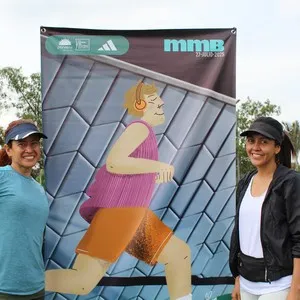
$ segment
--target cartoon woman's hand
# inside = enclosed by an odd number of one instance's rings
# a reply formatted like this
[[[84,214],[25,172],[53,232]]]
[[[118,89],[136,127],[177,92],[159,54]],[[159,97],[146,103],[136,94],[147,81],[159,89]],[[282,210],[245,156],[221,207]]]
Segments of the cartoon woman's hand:
[[[172,165],[164,164],[163,164],[161,168],[157,174],[156,179],[156,183],[165,183],[169,182],[173,179],[174,173],[174,167]]]

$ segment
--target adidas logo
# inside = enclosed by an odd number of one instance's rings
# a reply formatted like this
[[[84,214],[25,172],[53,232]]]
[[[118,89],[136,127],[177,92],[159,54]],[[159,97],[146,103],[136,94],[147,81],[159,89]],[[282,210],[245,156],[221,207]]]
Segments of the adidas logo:
[[[118,51],[118,50],[114,44],[112,40],[109,40],[101,46],[98,50],[99,51]]]

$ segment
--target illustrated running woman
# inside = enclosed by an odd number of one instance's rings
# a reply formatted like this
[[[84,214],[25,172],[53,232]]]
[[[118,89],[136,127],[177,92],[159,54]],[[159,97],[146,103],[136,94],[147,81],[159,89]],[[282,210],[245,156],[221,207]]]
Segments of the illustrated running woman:
[[[163,108],[164,102],[157,93],[157,89],[154,84],[147,84],[139,82],[126,92],[124,106],[130,114],[140,119],[130,123],[110,151],[105,164],[99,170],[92,185],[87,189],[87,194],[90,198],[81,205],[80,214],[91,225],[76,248],[77,255],[72,269],[66,269],[50,270],[46,272],[46,290],[79,295],[87,294],[97,285],[108,269],[120,256],[125,251],[136,258],[152,265],[159,263],[164,265],[169,293],[171,300],[191,300],[191,255],[189,246],[173,234],[172,230],[165,225],[149,208],[154,188],[156,183],[166,183],[172,180],[174,173],[174,166],[158,161],[158,147],[153,127],[163,124],[165,120]]]

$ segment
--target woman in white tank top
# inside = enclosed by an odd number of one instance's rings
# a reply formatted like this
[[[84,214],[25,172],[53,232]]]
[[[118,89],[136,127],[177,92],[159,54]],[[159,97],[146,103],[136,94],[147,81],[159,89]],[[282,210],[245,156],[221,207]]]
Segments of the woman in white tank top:
[[[235,285],[232,295],[232,300],[300,300],[300,175],[291,169],[291,154],[294,153],[294,148],[290,140],[283,130],[282,125],[273,118],[261,117],[256,120],[247,131],[245,131],[240,135],[246,137],[246,151],[249,158],[256,171],[249,173],[239,182],[237,190],[237,212],[235,226],[232,235],[230,254],[230,268],[235,278]]]

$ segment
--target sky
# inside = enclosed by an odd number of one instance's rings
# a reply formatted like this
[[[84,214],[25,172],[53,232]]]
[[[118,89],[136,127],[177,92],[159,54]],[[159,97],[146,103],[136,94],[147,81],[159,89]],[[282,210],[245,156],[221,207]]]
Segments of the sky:
[[[248,96],[252,99],[262,101],[269,99],[271,103],[280,105],[282,112],[278,120],[289,121],[300,120],[299,78],[300,62],[300,0],[254,0],[250,1],[232,0],[154,0],[149,1],[69,0],[0,0],[0,68],[8,66],[17,67],[22,67],[26,75],[36,72],[40,72],[40,26],[98,29],[154,29],[169,28],[173,29],[188,28],[237,28],[237,99],[245,100]],[[0,125],[5,126],[16,117],[11,110],[4,115],[0,115]]]

